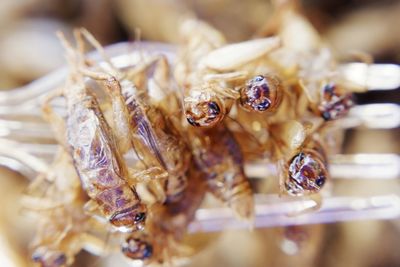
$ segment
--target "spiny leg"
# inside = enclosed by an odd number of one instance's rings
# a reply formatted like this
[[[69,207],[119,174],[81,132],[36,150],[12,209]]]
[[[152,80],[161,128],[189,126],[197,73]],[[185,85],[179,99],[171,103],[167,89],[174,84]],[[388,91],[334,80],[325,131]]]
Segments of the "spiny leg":
[[[63,96],[64,88],[60,88],[56,90],[49,93],[45,98],[42,104],[42,113],[45,120],[51,124],[52,128],[55,133],[55,137],[59,144],[60,144],[64,147],[67,147],[66,140],[66,127],[64,119],[54,111],[53,107],[51,105],[51,101],[56,98],[59,97]]]
[[[138,170],[130,168],[128,168],[129,174],[129,179],[130,179],[136,183],[147,183],[151,181],[152,180],[157,180],[167,178],[169,174],[165,171],[159,167],[150,167],[146,169],[138,171]]]

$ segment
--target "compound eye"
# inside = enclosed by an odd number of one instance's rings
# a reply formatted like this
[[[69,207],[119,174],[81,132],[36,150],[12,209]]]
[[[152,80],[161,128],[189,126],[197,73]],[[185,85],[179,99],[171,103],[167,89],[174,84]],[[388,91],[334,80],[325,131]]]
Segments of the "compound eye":
[[[146,217],[146,213],[142,212],[141,213],[137,213],[135,216],[134,221],[138,223],[143,222],[145,221]]]
[[[221,111],[218,105],[215,101],[212,101],[208,103],[209,112],[207,112],[211,115],[212,115],[216,116],[219,115]]]
[[[319,185],[317,186],[322,187],[325,183],[326,178],[325,176],[322,176],[318,177],[315,181],[316,185]]]
[[[270,106],[270,101],[268,99],[264,99],[263,101],[256,106],[256,110],[259,111],[263,111],[267,110]]]

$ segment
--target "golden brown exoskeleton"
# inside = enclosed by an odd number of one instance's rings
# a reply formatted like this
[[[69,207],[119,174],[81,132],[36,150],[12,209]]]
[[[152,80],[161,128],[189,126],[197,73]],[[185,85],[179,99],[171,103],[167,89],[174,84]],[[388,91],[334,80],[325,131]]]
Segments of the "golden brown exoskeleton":
[[[102,247],[105,247],[104,241],[88,233],[92,226],[91,219],[85,213],[83,207],[83,202],[73,202],[71,203],[64,203],[64,205],[45,211],[41,211],[39,220],[37,226],[37,231],[34,239],[31,245],[33,251],[32,256],[32,261],[42,267],[53,267],[70,266],[74,261],[75,256],[83,249],[89,249],[93,254],[95,249],[97,253],[102,252]]]
[[[89,231],[92,227],[92,220],[84,211],[83,204],[87,201],[87,197],[81,187],[78,175],[75,170],[70,157],[66,151],[62,150],[58,152],[54,161],[45,173],[40,174],[31,184],[28,189],[27,195],[23,197],[23,205],[34,215],[38,217],[37,230],[34,239],[29,246],[33,249],[32,260],[38,265],[44,267],[54,267],[69,266],[73,263],[75,255],[83,248],[101,249],[104,244],[101,240],[89,233]]]
[[[254,215],[254,203],[252,191],[250,184],[243,170],[243,161],[240,148],[234,137],[228,128],[223,123],[216,127],[203,132],[197,131],[194,129],[190,129],[190,139],[192,143],[192,150],[194,155],[194,159],[200,171],[202,171],[208,187],[209,192],[229,206],[239,218],[251,221]]]
[[[83,64],[83,60],[60,33],[60,38],[65,46],[71,69],[70,75],[60,94],[65,97],[67,104],[66,132],[67,136],[66,146],[73,160],[74,165],[79,176],[83,187],[91,199],[91,208],[95,208],[114,226],[120,230],[127,231],[143,229],[146,216],[146,208],[142,203],[134,187],[128,184],[128,171],[118,149],[113,133],[105,120],[95,96],[87,87],[82,76],[78,70]]]
[[[151,208],[149,212],[149,222],[144,232],[131,233],[120,247],[125,256],[134,260],[142,260],[145,264],[154,263],[173,263],[173,259],[189,255],[191,252],[190,248],[180,244],[188,226],[195,216],[195,212],[199,207],[203,199],[206,192],[206,184],[202,177],[203,173],[199,171],[193,165],[189,171],[190,181],[180,202],[170,203],[162,205],[156,205]]]
[[[291,195],[300,196],[318,194],[325,184],[329,179],[328,166],[327,158],[324,149],[320,143],[310,137],[309,139],[306,139],[300,150],[295,153],[286,163],[283,170],[285,191]]]
[[[132,81],[127,78],[131,77],[134,81],[138,76],[146,74],[142,70],[148,67],[154,62],[144,62],[124,72],[119,70],[107,59],[113,71],[109,74],[102,70],[99,72],[88,69],[80,69],[83,74],[94,79],[103,81],[112,100],[114,117],[117,132],[120,140],[130,140],[133,147],[146,167],[154,170],[154,175],[163,178],[162,182],[166,197],[166,201],[177,201],[181,196],[187,184],[186,173],[189,166],[190,158],[190,152],[187,146],[174,126],[164,115],[162,111],[150,104],[146,88],[137,88]],[[100,51],[102,51],[101,47],[87,31],[81,31],[92,44]],[[121,149],[126,152],[129,146],[125,143]],[[155,62],[166,59],[160,56],[155,58]],[[138,80],[146,80],[146,77]]]
[[[198,41],[195,43],[201,47],[205,46],[209,49],[202,49],[202,55],[200,56],[195,49],[190,50],[186,47],[187,51],[182,58],[180,64],[183,65],[190,65],[183,68],[187,70],[185,78],[179,77],[183,75],[181,72],[174,73],[180,83],[180,87],[184,88],[184,108],[187,120],[191,125],[199,127],[212,127],[219,123],[229,112],[234,102],[238,99],[246,98],[247,87],[245,85],[247,79],[249,81],[258,74],[264,74],[265,68],[259,68],[259,62],[271,51],[279,47],[280,43],[278,38],[268,38],[227,45],[221,42],[214,46],[206,46],[216,30],[202,27],[202,39],[193,34],[188,36]],[[275,105],[279,100],[272,99],[271,104]],[[264,103],[263,110],[269,109]],[[240,102],[242,103],[247,101],[244,99]],[[191,42],[185,45],[189,46]]]

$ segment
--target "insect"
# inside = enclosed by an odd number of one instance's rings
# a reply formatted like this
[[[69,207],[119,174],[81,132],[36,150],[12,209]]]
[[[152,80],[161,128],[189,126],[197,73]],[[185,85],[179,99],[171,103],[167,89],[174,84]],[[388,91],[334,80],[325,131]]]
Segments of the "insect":
[[[282,265],[290,265],[295,262],[305,266],[311,265],[315,258],[321,251],[321,245],[324,241],[325,232],[324,225],[291,225],[285,227],[276,229],[276,236],[275,240],[277,240],[282,252],[286,254],[277,264]]]
[[[55,159],[46,172],[39,175],[31,184],[28,190],[28,195],[23,197],[24,206],[32,213],[38,217],[37,231],[35,237],[30,246],[33,251],[32,256],[33,262],[43,267],[53,267],[68,266],[72,264],[75,256],[81,249],[90,247],[100,249],[104,245],[102,241],[88,232],[92,225],[90,217],[83,211],[83,206],[87,199],[79,183],[79,178],[73,166],[70,158],[67,152],[61,149],[58,153]]]
[[[273,75],[257,75],[251,79],[247,80],[245,85],[240,90],[240,105],[244,108],[249,111],[259,111],[257,112],[271,111],[275,110],[278,105],[280,104],[282,96],[282,91],[280,79]]]
[[[352,98],[352,94],[344,90],[338,85],[334,83],[325,83],[322,87],[321,97],[322,99],[318,107],[319,112],[320,111],[321,115],[326,121],[333,120],[340,118],[346,115],[350,109],[354,104]]]
[[[121,251],[127,257],[134,260],[140,260],[147,264],[156,262],[160,263],[171,262],[173,257],[181,257],[190,253],[190,250],[183,245],[179,244],[190,222],[194,219],[195,213],[203,200],[206,190],[206,186],[202,177],[203,174],[192,164],[189,173],[191,178],[190,182],[185,190],[183,197],[180,202],[168,203],[161,205],[156,205],[151,208],[149,216],[151,223],[147,228],[145,232],[135,233],[130,234],[121,245]]]
[[[83,207],[83,203],[75,202],[71,203],[64,203],[64,205],[47,211],[41,211],[38,226],[38,230],[34,239],[31,245],[33,249],[32,258],[33,262],[43,267],[53,267],[70,266],[74,261],[75,256],[83,249],[88,249],[91,253],[98,254],[103,253],[102,248],[106,246],[103,241],[95,236],[89,233],[89,229],[93,226],[91,220],[84,212]]]
[[[212,127],[219,123],[229,112],[232,106],[237,99],[241,99],[240,103],[244,104],[249,101],[248,87],[244,85],[247,78],[247,83],[253,82],[249,77],[261,71],[256,65],[249,64],[257,61],[273,50],[280,46],[278,38],[266,38],[228,45],[215,49],[204,55],[203,59],[199,63],[197,69],[194,69],[184,85],[185,90],[184,107],[187,119],[191,125],[201,127]],[[271,99],[274,105],[278,105],[279,99]],[[278,84],[275,84],[274,90]],[[254,98],[254,95],[250,97]]]
[[[166,118],[161,110],[151,105],[144,88],[138,88],[127,78],[134,74],[137,74],[139,69],[145,69],[150,63],[139,64],[125,73],[117,70],[108,59],[107,61],[114,71],[113,75],[109,75],[104,72],[100,73],[81,69],[82,73],[94,79],[104,81],[107,90],[112,99],[114,112],[114,119],[119,128],[118,134],[122,140],[131,140],[131,144],[146,166],[158,171],[167,171],[166,175],[162,173],[157,176],[164,178],[168,175],[163,181],[163,186],[166,196],[166,201],[177,201],[180,197],[187,183],[186,178],[186,172],[188,168],[190,160],[190,153],[186,144],[180,137],[179,132],[175,129],[173,124]],[[87,31],[81,31],[92,44],[100,51],[102,51],[101,47]],[[163,57],[157,57],[154,62],[165,60]]]
[[[240,148],[229,129],[223,124],[204,132],[197,132],[194,128],[190,132],[192,143],[192,150],[194,155],[194,159],[200,171],[202,171],[207,184],[208,190],[216,197],[221,200],[229,206],[239,218],[251,221],[254,215],[254,203],[251,186],[243,170],[243,161]]]
[[[316,115],[321,117],[326,121],[338,119],[346,115],[347,113],[354,104],[352,98],[352,91],[360,91],[359,87],[346,81],[340,74],[336,68],[336,64],[331,53],[328,49],[320,49],[317,54],[309,55],[307,59],[303,61],[299,75],[299,84],[307,98],[308,102],[308,108]]]
[[[101,111],[95,95],[86,87],[83,77],[78,70],[83,63],[82,59],[60,33],[59,36],[67,51],[67,56],[71,68],[71,72],[66,84],[59,93],[66,98],[67,106],[66,130],[67,134],[67,140],[66,145],[82,184],[91,201],[87,203],[87,210],[92,211],[96,210],[111,223],[111,225],[122,231],[132,231],[142,229],[146,218],[146,206],[142,204],[134,186],[130,186],[126,180],[129,179],[127,168],[118,150],[114,136]],[[51,112],[51,107],[46,110]]]
[[[328,172],[326,168],[326,164],[323,160],[322,156],[316,151],[311,149],[304,149],[297,154],[288,162],[287,171],[287,177],[285,183],[285,187],[287,192],[292,195],[303,195],[307,194],[318,193],[321,189],[325,183],[328,178]]]

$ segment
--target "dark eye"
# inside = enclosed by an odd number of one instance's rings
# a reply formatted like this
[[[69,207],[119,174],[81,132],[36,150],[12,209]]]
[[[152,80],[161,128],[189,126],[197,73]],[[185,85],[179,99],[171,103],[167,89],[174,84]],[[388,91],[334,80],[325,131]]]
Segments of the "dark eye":
[[[200,126],[200,124],[195,121],[191,116],[187,116],[187,119],[188,123],[192,125],[193,126]]]
[[[150,258],[152,256],[153,252],[153,247],[149,244],[147,244],[144,251],[143,256],[145,258]]]
[[[320,187],[322,187],[324,185],[325,181],[325,177],[324,176],[320,176],[316,179],[315,183]]]
[[[259,82],[263,80],[264,78],[264,76],[260,75],[259,75],[255,77],[254,80],[255,81]]]
[[[208,106],[210,110],[210,113],[213,115],[218,115],[220,113],[220,109],[217,103],[213,101],[211,102],[210,103],[209,101]]]
[[[257,105],[257,110],[260,111],[265,111],[270,105],[270,101],[267,100],[269,99],[266,99],[264,100],[260,103]]]
[[[333,83],[328,83],[330,84],[326,84],[323,89],[324,93],[325,93],[331,96],[334,94],[335,86]]]
[[[42,259],[42,255],[37,253],[34,253],[32,256],[32,260],[35,262],[40,262]]]
[[[329,112],[328,111],[324,111],[323,113],[322,111],[322,115],[323,119],[327,121],[331,120],[331,116]]]
[[[135,216],[135,222],[143,222],[145,220],[146,216],[146,214],[142,212],[143,213],[137,213]]]

